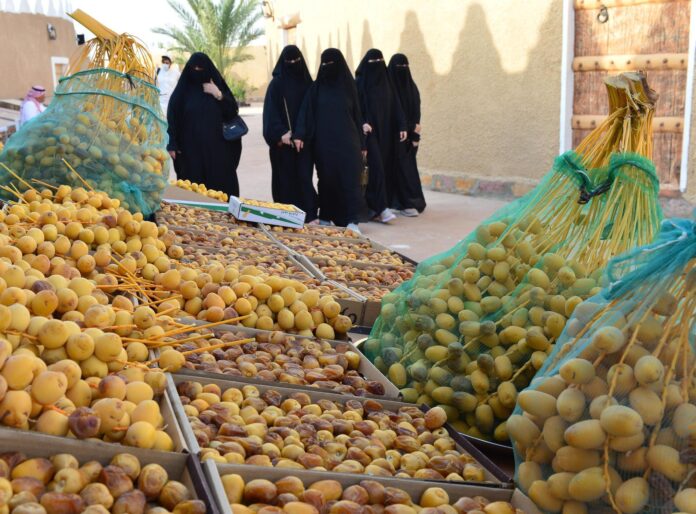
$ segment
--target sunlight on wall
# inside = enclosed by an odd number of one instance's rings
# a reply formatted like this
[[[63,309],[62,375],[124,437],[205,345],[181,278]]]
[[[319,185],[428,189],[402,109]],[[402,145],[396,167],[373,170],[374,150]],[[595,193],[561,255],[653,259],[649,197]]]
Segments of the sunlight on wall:
[[[484,176],[539,178],[550,166],[558,146],[558,127],[560,111],[560,72],[562,33],[561,0],[434,0],[427,2],[420,0],[277,0],[273,3],[277,17],[299,11],[302,22],[295,29],[284,33],[274,22],[266,20],[269,69],[275,62],[285,41],[297,44],[305,55],[310,71],[314,76],[323,49],[333,46],[342,50],[351,69],[355,70],[364,52],[373,47],[381,49],[387,61],[396,52],[408,54],[412,73],[421,91],[424,140],[419,155],[422,167],[433,170]]]

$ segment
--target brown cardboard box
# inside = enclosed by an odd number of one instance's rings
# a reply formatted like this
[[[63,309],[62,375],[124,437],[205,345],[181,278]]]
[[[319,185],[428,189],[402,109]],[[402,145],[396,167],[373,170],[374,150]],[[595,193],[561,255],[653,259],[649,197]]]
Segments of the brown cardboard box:
[[[364,311],[366,299],[348,288],[345,285],[332,280],[325,280],[325,283],[331,284],[332,287],[350,294],[351,298],[339,298],[337,301],[341,307],[341,314],[348,316],[352,320],[354,325],[365,326],[364,315]]]
[[[344,341],[326,340],[333,347],[339,344],[347,344],[351,346],[353,350],[360,355],[360,362],[357,372],[366,379],[376,381],[382,384],[385,390],[385,395],[378,398],[395,399],[400,398],[400,390],[392,383],[349,341]],[[221,325],[213,329],[218,333],[229,331],[242,334],[246,334],[250,337],[258,335],[269,335],[271,332],[240,326],[232,325]],[[200,377],[215,378],[226,377],[226,375],[199,371],[186,368],[182,368],[177,374],[184,374],[195,377]],[[255,384],[259,383],[259,379],[254,378],[236,377],[230,377],[237,381]],[[294,387],[300,390],[311,392],[321,391],[321,389],[315,387],[298,385]],[[314,339],[294,334],[286,334],[287,336],[299,339]],[[195,324],[205,324],[201,321],[196,321]],[[189,321],[185,319],[181,322],[188,323]],[[284,383],[276,383],[282,386]]]
[[[363,480],[367,479],[379,482],[386,486],[402,489],[411,495],[413,501],[418,501],[425,490],[431,487],[440,487],[448,493],[451,503],[462,497],[482,496],[492,501],[508,501],[516,508],[521,510],[526,514],[542,514],[533,502],[518,489],[494,488],[470,484],[462,484],[451,482],[432,482],[360,475],[342,474],[337,473],[329,475],[325,472],[282,469],[243,465],[217,464],[210,460],[203,463],[203,469],[215,497],[219,511],[223,514],[232,514],[224,489],[221,477],[227,474],[237,474],[243,477],[246,482],[256,479],[265,479],[274,482],[290,474],[301,479],[306,487],[318,481],[328,479],[337,480],[345,488],[351,485],[359,484]]]
[[[106,466],[115,455],[126,453],[133,455],[138,458],[142,466],[151,463],[160,464],[167,472],[170,479],[180,481],[194,493],[194,497],[206,502],[208,514],[218,514],[216,497],[204,476],[200,463],[196,457],[183,453],[163,452],[123,446],[99,441],[73,439],[47,435],[34,432],[0,428],[0,452],[20,452],[31,458],[36,457],[49,458],[54,455],[62,453],[70,453],[82,464],[89,461],[95,460]]]
[[[202,378],[177,374],[170,376],[167,387],[169,394],[174,399],[175,411],[187,444],[192,454],[196,455],[200,453],[200,448],[191,428],[183,409],[183,405],[176,403],[179,398],[176,389],[177,384],[188,381],[197,381],[203,384],[216,384],[224,391],[231,388],[242,388],[249,383],[230,380]],[[504,472],[450,426],[446,424],[445,427],[449,434],[455,441],[458,452],[467,453],[483,467],[487,482],[481,483],[467,482],[487,488],[511,488],[511,479]],[[311,399],[315,402],[324,398],[343,405],[348,400],[357,400],[364,403],[368,398],[357,397],[339,394],[316,391],[307,391]],[[299,390],[292,387],[283,387],[258,384],[254,384],[261,393],[268,391],[278,391],[284,398]],[[404,406],[414,407],[414,405],[396,401],[379,399],[379,401],[385,409],[395,411]],[[425,480],[423,482],[435,485],[443,483],[443,481]],[[411,479],[395,478],[399,482],[411,482]],[[327,472],[321,472],[325,477]],[[291,470],[284,470],[286,473]]]
[[[368,299],[365,304],[365,308],[363,318],[363,324],[366,326],[373,326],[377,319],[381,313],[381,301],[370,300]]]
[[[166,391],[159,400],[160,412],[164,419],[165,431],[171,438],[174,444],[174,452],[166,452],[154,450],[146,450],[155,454],[165,455],[179,453],[188,453],[189,449],[178,424],[173,405],[169,393]],[[74,439],[58,436],[51,436],[32,431],[15,429],[0,426],[0,430],[7,431],[13,434],[22,434],[26,433],[39,435],[45,437],[49,437],[56,441],[74,441]],[[123,445],[119,443],[103,442],[98,442],[98,444],[116,448],[117,453],[121,453],[125,451],[130,451],[131,447]],[[179,400],[177,395],[176,400]]]

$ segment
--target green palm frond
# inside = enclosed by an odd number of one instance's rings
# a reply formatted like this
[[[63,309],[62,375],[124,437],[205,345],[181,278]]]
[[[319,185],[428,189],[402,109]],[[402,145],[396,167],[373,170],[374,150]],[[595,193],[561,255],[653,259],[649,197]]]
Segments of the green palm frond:
[[[174,0],[167,0],[169,5],[177,14],[180,19],[180,25],[154,28],[152,32],[168,37],[171,41],[170,51],[186,56],[200,50],[208,55],[225,78],[229,78],[232,64],[250,59],[251,55],[243,51],[253,41],[262,35],[262,31],[255,26],[262,15],[257,0],[188,0],[181,2]]]

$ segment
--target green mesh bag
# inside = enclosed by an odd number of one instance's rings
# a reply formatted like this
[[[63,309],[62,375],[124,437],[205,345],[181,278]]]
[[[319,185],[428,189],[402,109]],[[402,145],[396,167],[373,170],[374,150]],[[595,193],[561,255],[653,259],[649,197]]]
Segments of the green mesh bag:
[[[107,68],[99,68],[79,72],[61,79],[52,102],[42,114],[31,120],[9,139],[0,159],[0,181],[4,184],[17,183],[19,177],[30,185],[44,184],[87,187],[106,192],[113,198],[119,199],[125,208],[148,215],[159,208],[162,192],[166,186],[165,165],[168,155],[166,151],[166,121],[162,116],[157,88],[145,80]],[[13,196],[4,189],[0,194],[7,198]]]
[[[579,512],[653,513],[694,512],[696,504],[696,224],[693,220],[673,219],[665,221],[655,242],[613,260],[606,269],[606,287],[596,295],[576,307],[555,349],[528,388],[519,394],[517,406],[507,425],[514,446],[517,483],[544,512]]]
[[[508,442],[505,421],[514,409],[517,392],[525,388],[552,349],[575,305],[599,291],[601,271],[611,257],[651,241],[659,226],[661,215],[658,198],[659,186],[652,161],[633,153],[613,153],[605,166],[585,170],[582,157],[573,151],[557,157],[552,169],[534,190],[494,214],[451,250],[420,263],[413,278],[383,298],[381,314],[363,348],[367,355],[400,389],[406,401],[444,407],[453,426],[469,436]]]

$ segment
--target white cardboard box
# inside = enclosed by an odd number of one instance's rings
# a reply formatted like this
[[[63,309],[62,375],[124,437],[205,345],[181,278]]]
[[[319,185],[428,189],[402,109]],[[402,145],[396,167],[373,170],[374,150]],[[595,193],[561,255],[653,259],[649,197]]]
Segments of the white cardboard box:
[[[255,222],[288,227],[293,228],[300,228],[304,226],[306,213],[298,208],[294,210],[281,209],[252,205],[245,203],[238,197],[231,196],[229,201],[228,210],[236,219],[248,222]]]

